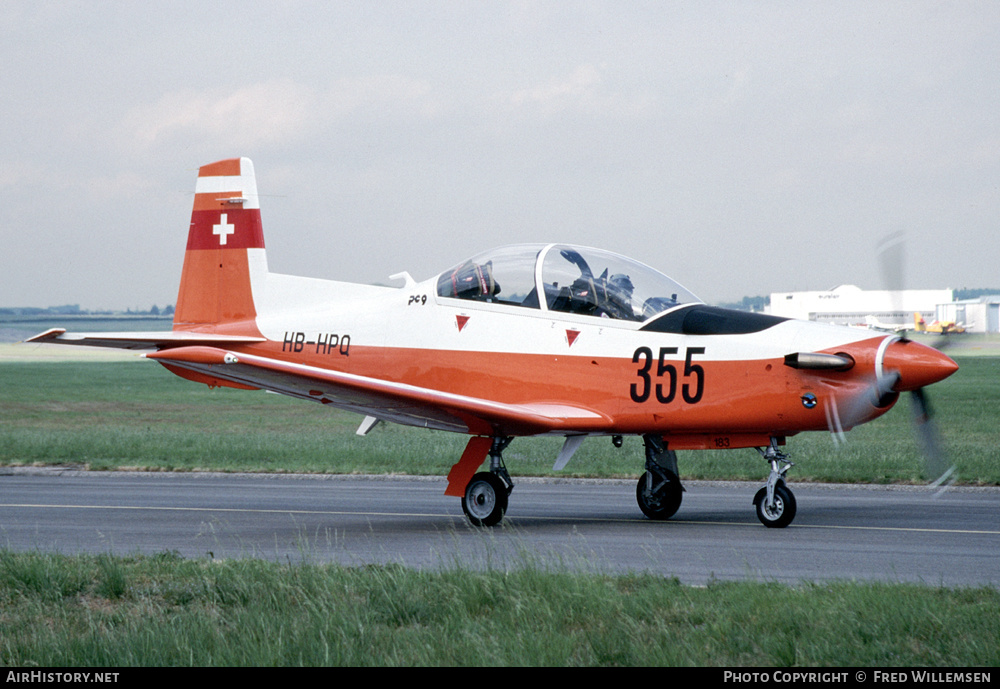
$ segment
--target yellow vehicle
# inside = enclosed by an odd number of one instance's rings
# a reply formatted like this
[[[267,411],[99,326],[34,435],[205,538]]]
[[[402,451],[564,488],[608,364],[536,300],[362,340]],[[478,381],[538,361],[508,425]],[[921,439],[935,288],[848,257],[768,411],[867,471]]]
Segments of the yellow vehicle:
[[[927,324],[919,312],[914,312],[914,329],[918,332],[924,332],[946,334],[956,334],[965,332],[964,326],[953,321],[934,321],[929,324]]]

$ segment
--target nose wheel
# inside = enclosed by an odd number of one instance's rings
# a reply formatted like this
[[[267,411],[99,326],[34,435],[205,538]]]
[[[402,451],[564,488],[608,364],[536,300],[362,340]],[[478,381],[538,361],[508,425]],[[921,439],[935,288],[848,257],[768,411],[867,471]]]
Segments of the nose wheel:
[[[768,489],[764,486],[757,492],[753,500],[758,518],[764,525],[770,528],[783,528],[790,524],[794,518],[796,511],[796,502],[793,494],[783,482],[774,487],[773,501],[768,502]]]
[[[771,443],[767,449],[757,448],[759,453],[771,464],[771,470],[766,485],[755,494],[753,501],[759,521],[767,527],[772,528],[784,528],[792,522],[796,513],[796,503],[794,495],[785,483],[785,474],[794,464],[787,459],[787,455],[777,449],[777,440],[772,438]]]

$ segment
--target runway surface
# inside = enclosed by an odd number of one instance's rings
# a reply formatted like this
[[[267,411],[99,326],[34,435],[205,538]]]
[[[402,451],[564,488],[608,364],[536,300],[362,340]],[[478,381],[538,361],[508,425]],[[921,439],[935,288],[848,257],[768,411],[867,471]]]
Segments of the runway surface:
[[[758,522],[750,502],[759,485],[739,482],[687,482],[684,503],[674,519],[657,523],[644,518],[636,506],[634,481],[517,479],[504,524],[491,530],[469,527],[457,498],[443,496],[445,480],[419,478],[104,472],[0,468],[0,547],[21,551],[130,554],[175,551],[186,557],[258,557],[282,562],[397,563],[414,567],[518,567],[526,564],[602,572],[649,571],[691,584],[746,579],[792,583],[829,580],[877,580],[951,586],[1000,585],[1000,489],[953,488],[936,498],[929,488],[791,484],[798,501],[798,517],[787,529],[767,529]]]

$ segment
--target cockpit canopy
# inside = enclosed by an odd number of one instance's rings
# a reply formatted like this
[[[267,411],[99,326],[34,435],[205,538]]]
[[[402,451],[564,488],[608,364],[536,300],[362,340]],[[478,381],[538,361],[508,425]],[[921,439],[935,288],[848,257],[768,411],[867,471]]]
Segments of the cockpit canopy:
[[[606,251],[567,245],[552,244],[548,245],[516,245],[492,250],[476,256],[441,274],[437,283],[437,294],[442,297],[463,299],[622,320],[642,322],[680,304],[701,302],[694,295],[665,275],[637,261]]]

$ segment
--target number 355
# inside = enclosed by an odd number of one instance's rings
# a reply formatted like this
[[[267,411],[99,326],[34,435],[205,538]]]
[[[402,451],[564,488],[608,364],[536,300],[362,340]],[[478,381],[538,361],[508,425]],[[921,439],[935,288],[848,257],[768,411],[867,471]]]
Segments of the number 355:
[[[632,362],[640,365],[636,373],[639,380],[630,385],[630,396],[633,401],[640,403],[650,400],[652,393],[660,404],[667,404],[674,401],[679,387],[683,400],[690,405],[700,402],[704,391],[705,375],[702,366],[692,362],[693,357],[705,353],[705,347],[690,347],[686,349],[683,373],[684,382],[679,385],[677,365],[666,357],[678,354],[678,347],[661,347],[656,358],[649,347],[642,346],[636,349],[632,358]]]

